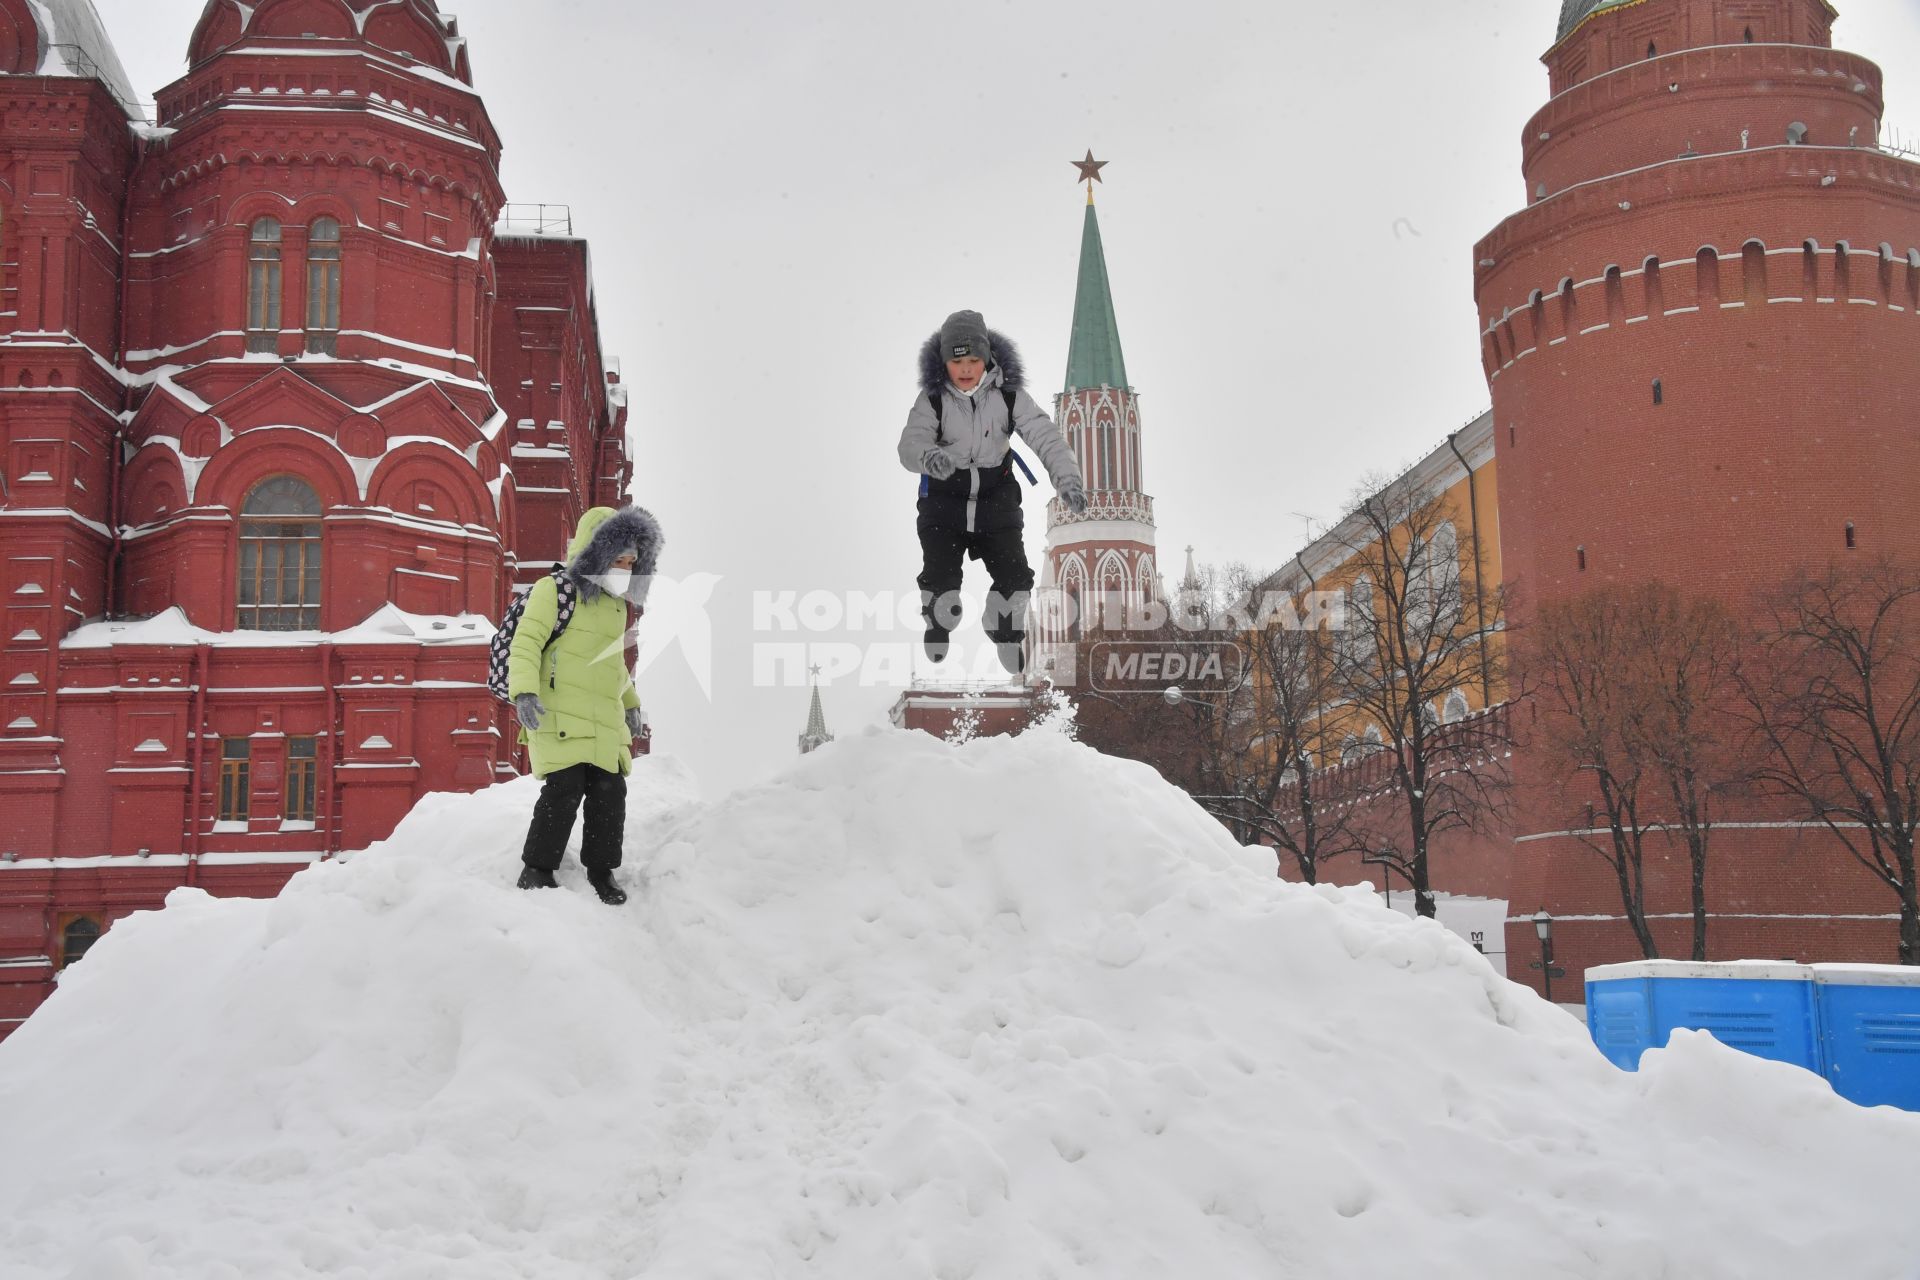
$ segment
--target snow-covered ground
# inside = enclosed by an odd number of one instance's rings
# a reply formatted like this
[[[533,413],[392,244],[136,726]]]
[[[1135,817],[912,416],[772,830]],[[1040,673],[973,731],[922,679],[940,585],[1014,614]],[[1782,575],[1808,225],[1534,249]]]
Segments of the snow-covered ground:
[[[277,901],[217,901],[191,890],[114,928],[0,1054],[0,1278],[508,1277],[1156,1278],[1909,1279],[1920,1272],[1920,1117],[1840,1102],[1818,1078],[1684,1034],[1631,1075],[1605,1064],[1575,1021],[1497,976],[1468,943],[1435,924],[1388,912],[1371,892],[1287,885],[1156,774],[1045,733],[952,746],[923,735],[878,729],[828,745],[773,781],[708,804],[670,758],[642,762],[632,791],[627,908],[601,906],[572,871],[559,893],[511,888],[533,784],[429,800],[383,846],[301,873]]]

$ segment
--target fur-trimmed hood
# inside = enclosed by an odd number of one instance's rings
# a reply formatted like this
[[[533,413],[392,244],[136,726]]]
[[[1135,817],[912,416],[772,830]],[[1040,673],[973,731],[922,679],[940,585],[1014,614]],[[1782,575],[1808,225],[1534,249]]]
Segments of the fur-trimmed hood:
[[[631,552],[637,558],[625,599],[636,607],[644,604],[663,541],[658,521],[647,511],[633,505],[620,508],[596,507],[585,512],[568,548],[567,572],[585,601],[605,593],[597,579],[610,571],[619,556]]]
[[[992,385],[995,369],[999,371],[1002,386],[1018,392],[1024,385],[1024,366],[1017,346],[1002,333],[988,329],[988,342],[992,361],[982,383],[982,387]],[[920,389],[930,396],[939,393],[949,382],[941,351],[940,334],[937,330],[924,342],[919,355]]]

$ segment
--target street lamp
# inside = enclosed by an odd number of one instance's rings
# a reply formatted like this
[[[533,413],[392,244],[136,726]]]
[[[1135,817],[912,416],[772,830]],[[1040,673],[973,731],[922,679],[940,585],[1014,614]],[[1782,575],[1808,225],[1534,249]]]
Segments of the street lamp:
[[[1532,969],[1542,971],[1545,999],[1552,1003],[1552,978],[1565,976],[1565,969],[1554,965],[1552,935],[1553,919],[1543,907],[1536,912],[1532,919],[1540,945],[1541,958],[1528,966]]]
[[[1382,867],[1382,886],[1386,908],[1392,909],[1390,876],[1394,866],[1392,847],[1381,847],[1377,854],[1363,854],[1361,860],[1363,864],[1378,865]]]

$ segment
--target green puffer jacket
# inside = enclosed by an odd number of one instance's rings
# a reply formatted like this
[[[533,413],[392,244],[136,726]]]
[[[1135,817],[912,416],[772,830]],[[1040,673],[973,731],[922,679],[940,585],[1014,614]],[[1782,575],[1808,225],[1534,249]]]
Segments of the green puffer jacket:
[[[585,513],[568,549],[567,569],[579,590],[571,621],[558,640],[548,644],[558,617],[558,590],[551,575],[532,586],[509,653],[509,696],[536,693],[546,709],[537,730],[519,734],[538,778],[583,762],[624,775],[631,773],[631,741],[624,712],[641,705],[626,663],[627,603],[641,604],[659,547],[658,525],[639,508],[596,507]],[[612,568],[613,561],[629,551],[637,554],[633,583],[625,599],[611,596],[592,579]]]

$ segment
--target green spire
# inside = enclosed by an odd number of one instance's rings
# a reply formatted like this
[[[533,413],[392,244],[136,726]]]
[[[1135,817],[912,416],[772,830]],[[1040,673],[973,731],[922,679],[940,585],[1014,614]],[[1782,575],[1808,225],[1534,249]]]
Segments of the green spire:
[[[809,716],[805,736],[825,741],[831,736],[827,734],[818,686],[816,683],[813,687]]]
[[[812,683],[812,695],[807,727],[798,740],[800,754],[807,754],[834,740],[826,728],[817,679],[820,667],[816,665],[809,669]]]
[[[1068,389],[1107,386],[1128,387],[1099,228],[1092,198],[1089,194],[1084,226],[1066,381]]]

